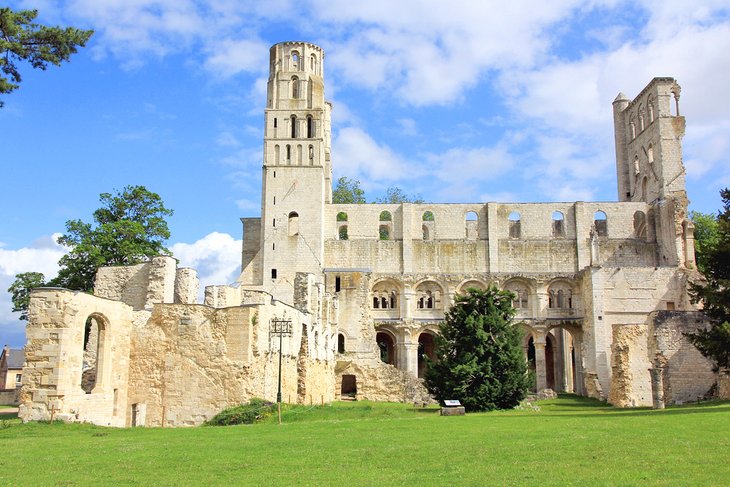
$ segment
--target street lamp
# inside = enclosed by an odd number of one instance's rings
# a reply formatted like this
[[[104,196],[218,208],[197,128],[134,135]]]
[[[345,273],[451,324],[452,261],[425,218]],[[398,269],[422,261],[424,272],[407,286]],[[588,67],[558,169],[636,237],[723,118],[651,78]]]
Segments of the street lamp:
[[[278,380],[277,398],[278,410],[278,423],[281,424],[281,412],[282,392],[281,388],[282,354],[283,335],[290,336],[292,335],[292,321],[289,319],[279,319],[275,317],[270,320],[270,335],[279,335],[279,357]]]

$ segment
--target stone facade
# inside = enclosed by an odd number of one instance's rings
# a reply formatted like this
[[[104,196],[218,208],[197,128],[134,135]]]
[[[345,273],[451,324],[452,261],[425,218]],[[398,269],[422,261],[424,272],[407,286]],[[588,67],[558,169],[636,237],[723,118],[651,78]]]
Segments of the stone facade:
[[[203,304],[195,304],[199,284],[194,270],[177,268],[172,258],[160,257],[138,266],[99,269],[94,296],[58,289],[37,289],[31,298],[20,414],[25,420],[54,417],[117,426],[141,425],[154,426],[197,425],[225,407],[256,397],[276,400],[279,342],[271,327],[284,319],[293,331],[282,340],[282,397],[286,402],[317,403],[343,398],[424,403],[431,401],[422,384],[426,357],[433,357],[437,327],[459,292],[493,285],[513,291],[518,325],[525,331],[524,352],[536,376],[536,388],[572,392],[608,400],[621,407],[689,401],[705,394],[717,381],[708,364],[685,340],[683,333],[707,324],[688,299],[687,282],[695,277],[693,227],[688,218],[681,149],[685,121],[678,113],[679,86],[672,78],[656,78],[632,101],[621,93],[613,103],[618,185],[618,202],[596,202],[344,205],[332,203],[331,106],[324,97],[324,50],[307,42],[284,42],[271,47],[265,118],[261,218],[243,218],[242,272],[235,286],[207,286]],[[725,375],[716,389],[728,389]]]

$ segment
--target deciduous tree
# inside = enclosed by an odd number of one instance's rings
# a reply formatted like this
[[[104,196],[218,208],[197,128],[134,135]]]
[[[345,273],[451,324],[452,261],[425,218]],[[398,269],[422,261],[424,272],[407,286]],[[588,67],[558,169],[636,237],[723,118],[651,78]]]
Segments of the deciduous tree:
[[[515,311],[512,305],[513,294],[490,286],[487,290],[469,289],[465,295],[457,295],[455,304],[447,312],[436,341],[436,360],[428,362],[425,380],[427,388],[438,400],[457,399],[470,411],[475,411],[510,408],[516,406],[525,396],[529,386],[527,365],[521,345],[522,333],[512,321]]]
[[[13,307],[12,311],[21,313],[19,318],[26,321],[28,317],[27,313],[31,290],[38,287],[42,287],[46,285],[45,281],[45,277],[42,273],[36,272],[28,272],[15,275],[15,280],[8,289],[12,299]]]
[[[93,30],[82,30],[72,27],[49,27],[33,23],[38,14],[37,10],[22,10],[16,12],[7,7],[0,7],[0,72],[0,93],[5,94],[14,91],[22,80],[18,64],[25,61],[29,63],[34,68],[45,70],[48,64],[60,65],[62,61],[68,61],[71,55],[77,52],[77,47],[83,47],[93,34]],[[0,99],[0,108],[4,105]]]
[[[360,187],[360,182],[343,176],[338,179],[332,194],[332,202],[336,204],[362,204],[366,202],[364,192]]]

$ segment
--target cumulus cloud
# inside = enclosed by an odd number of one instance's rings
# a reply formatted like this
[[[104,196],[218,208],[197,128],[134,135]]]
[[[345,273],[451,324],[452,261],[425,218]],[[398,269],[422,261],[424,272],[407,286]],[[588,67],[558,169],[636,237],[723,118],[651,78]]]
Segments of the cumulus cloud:
[[[379,144],[362,129],[355,127],[347,127],[339,130],[333,143],[333,150],[337,155],[337,164],[339,172],[349,177],[366,181],[385,182],[391,182],[401,180],[407,175],[411,177],[416,176],[419,172],[416,165],[411,163],[385,145]]]
[[[20,346],[24,344],[24,337],[25,323],[18,320],[19,314],[12,312],[11,295],[6,291],[15,279],[16,274],[27,272],[42,272],[46,279],[52,279],[58,272],[58,261],[68,250],[57,244],[56,240],[61,234],[41,237],[26,247],[18,249],[7,249],[0,245],[0,334],[9,345]]]
[[[217,232],[213,232],[192,243],[175,243],[170,248],[174,256],[179,259],[181,267],[191,267],[197,270],[201,285],[201,296],[205,286],[227,284],[233,283],[240,273],[242,241],[234,239],[231,235]]]

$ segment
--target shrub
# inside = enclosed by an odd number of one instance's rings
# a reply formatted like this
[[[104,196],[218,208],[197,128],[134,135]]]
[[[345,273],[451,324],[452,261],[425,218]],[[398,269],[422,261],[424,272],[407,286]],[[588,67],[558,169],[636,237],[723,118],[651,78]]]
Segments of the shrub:
[[[248,404],[243,404],[225,409],[206,422],[205,425],[212,426],[222,426],[242,424],[253,424],[262,421],[273,413],[275,409],[276,404],[259,398],[252,398]]]

